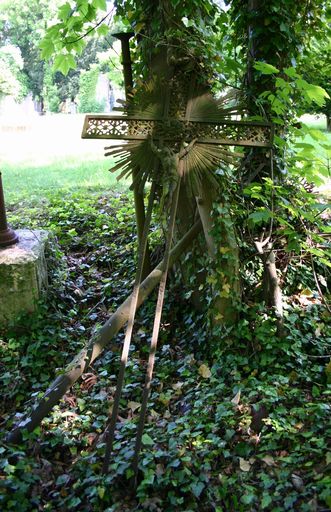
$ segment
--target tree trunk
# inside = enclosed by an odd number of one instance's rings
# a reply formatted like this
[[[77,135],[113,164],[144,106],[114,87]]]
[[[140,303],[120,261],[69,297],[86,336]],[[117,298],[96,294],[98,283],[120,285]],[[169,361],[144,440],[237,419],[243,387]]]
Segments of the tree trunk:
[[[331,115],[329,114],[327,114],[326,117],[326,121],[327,131],[330,132],[331,132]]]
[[[217,269],[216,275],[217,287],[217,295],[214,301],[214,306],[217,311],[216,323],[233,323],[236,317],[236,310],[235,303],[239,293],[239,254],[234,233],[231,223],[227,223],[227,229],[223,228],[221,234],[221,241],[216,243],[211,233],[213,226],[212,214],[211,216],[216,193],[208,186],[201,186],[200,195],[197,199],[198,208],[202,224],[208,252],[212,259],[218,259],[218,251],[224,254],[228,254],[228,257],[223,259],[222,264],[222,268]]]
[[[199,261],[201,261],[201,255],[205,253],[205,247],[202,247],[202,244],[197,241],[192,249],[193,253],[189,267],[184,263],[179,262],[178,266],[183,284],[190,286],[192,292],[190,298],[191,304],[196,311],[203,311],[203,293],[200,289],[199,291],[200,285],[204,285],[207,274],[207,270],[201,268]],[[175,238],[177,240],[181,239],[190,227],[199,217],[196,201],[194,196],[189,194],[184,180],[182,180],[181,185],[177,213],[177,218]],[[194,283],[192,287],[192,275],[194,275]]]
[[[145,216],[144,195],[138,190],[138,186],[134,182],[133,186],[135,211],[137,231],[138,245],[138,250],[140,250],[144,227],[145,221]],[[142,275],[143,279],[146,278],[151,271],[150,254],[149,245],[147,243],[145,256]]]
[[[282,337],[284,333],[283,324],[283,306],[282,291],[279,282],[277,272],[275,254],[270,244],[268,246],[267,253],[264,252],[262,243],[255,241],[255,247],[262,260],[264,269],[263,274],[263,290],[266,305],[274,309],[277,318],[278,334]]]
[[[42,420],[58,402],[68,390],[80,377],[100,354],[110,341],[126,323],[129,315],[131,299],[131,294],[100,329],[96,335],[91,339],[87,345],[73,360],[66,368],[63,373],[59,375],[47,390],[42,398],[34,407],[30,415],[25,415],[18,425],[14,427],[7,437],[8,442],[16,443],[21,441],[23,429],[31,432],[40,424]],[[172,266],[182,254],[192,243],[201,230],[201,224],[198,220],[181,240],[177,243],[170,253],[169,266]],[[149,275],[140,285],[137,306],[138,308],[150,294],[159,282],[162,276],[163,260]]]
[[[280,319],[283,317],[283,309],[282,292],[279,284],[279,280],[277,275],[277,271],[275,259],[275,255],[274,251],[270,249],[264,264],[264,272],[266,276],[267,285],[266,296],[266,301],[269,306],[273,307],[276,313],[277,318]]]

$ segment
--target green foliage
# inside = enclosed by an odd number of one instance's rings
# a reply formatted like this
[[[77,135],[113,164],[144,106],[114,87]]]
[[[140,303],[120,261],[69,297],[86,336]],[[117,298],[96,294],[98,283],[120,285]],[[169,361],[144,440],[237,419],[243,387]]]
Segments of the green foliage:
[[[46,26],[53,23],[56,11],[60,4],[60,0],[44,1],[33,1],[28,4],[20,0],[2,2],[0,6],[0,25],[1,29],[0,44],[11,44],[20,49],[23,60],[23,83],[25,84],[24,93],[31,91],[34,97],[38,99],[43,99],[43,94],[46,94],[47,109],[53,112],[58,110],[58,95],[61,101],[77,96],[78,90],[79,73],[80,69],[88,69],[91,64],[97,62],[97,53],[109,46],[104,37],[90,42],[84,47],[84,54],[75,61],[71,53],[66,52],[55,56],[54,63],[59,72],[54,75],[53,83],[50,82],[49,61],[53,55],[44,51],[43,56],[47,62],[43,63],[40,57],[40,45],[44,50],[48,47],[42,40],[45,34]],[[51,37],[50,45],[54,49],[54,42]],[[67,11],[69,3],[67,3],[65,8]],[[65,10],[59,11],[64,14]],[[5,76],[3,71],[2,76]]]
[[[245,94],[250,113],[269,117],[269,111],[256,108],[256,101],[264,91],[270,91],[270,94],[274,94],[275,81],[273,75],[277,74],[280,80],[287,81],[287,77],[283,75],[285,69],[295,65],[304,45],[308,45],[313,34],[327,32],[326,24],[327,2],[320,0],[306,4],[290,0],[280,5],[277,0],[259,3],[258,7],[244,8],[244,0],[231,0],[230,19],[237,43],[241,45],[240,50],[242,57],[246,62],[245,74],[246,78]],[[302,84],[301,88],[307,94],[316,97],[318,93],[316,89],[308,91],[308,83]],[[296,97],[296,101],[300,106],[300,98]]]
[[[89,70],[91,65],[100,62],[100,70],[106,73],[109,66],[109,61],[106,63],[103,58],[109,46],[109,42],[104,38],[99,38],[97,39],[93,38],[88,41],[81,55],[76,57],[75,69],[71,69],[65,77],[59,70],[55,74],[55,81],[61,101],[65,101],[66,99],[77,98],[79,90],[79,85],[80,75],[82,70]],[[111,80],[115,79],[122,75],[121,70],[119,65],[119,70],[117,73],[113,73]]]
[[[257,104],[271,112],[273,122],[278,125],[293,124],[297,117],[311,109],[313,104],[319,107],[325,106],[326,101],[330,99],[328,93],[322,87],[308,82],[299,75],[294,67],[283,68],[284,78],[278,76],[268,85],[271,85],[271,90],[266,90],[262,92],[257,100]],[[258,62],[254,65],[255,69],[261,72],[262,75],[279,73],[279,70],[265,63]],[[293,121],[290,124],[290,115]],[[268,99],[264,102],[260,100]]]
[[[93,0],[89,2],[86,0],[75,3],[73,7],[67,2],[60,7],[58,11],[58,21],[49,27],[40,45],[42,58],[48,60],[55,54],[54,69],[61,71],[65,76],[70,69],[75,69],[76,65],[74,55],[81,55],[86,45],[83,34],[92,32],[98,27],[98,35],[106,35],[108,31],[108,26],[102,22],[107,20],[110,13],[103,16],[101,20],[97,20],[99,10],[105,11],[107,7],[105,0]]]
[[[54,62],[54,69],[58,70],[65,75],[67,75],[69,70],[71,69],[75,69],[76,68],[76,64],[75,60],[71,54],[60,54],[55,57]]]
[[[303,44],[307,42],[313,33],[325,33],[326,14],[328,6],[326,0],[318,0],[305,4],[291,0],[280,4],[277,0],[272,0],[268,2],[259,2],[258,7],[247,9],[244,0],[233,0],[227,2],[230,6],[232,23],[237,37],[237,42],[243,45],[242,51],[246,51],[249,44],[251,48],[251,58],[258,61],[264,60],[277,68],[286,66],[286,62],[291,63],[291,59],[295,59],[299,53]],[[250,27],[251,40],[248,44],[247,27]]]
[[[310,46],[306,49],[299,62],[300,71],[307,80],[322,87],[327,92],[329,96],[326,102],[318,105],[312,105],[309,111],[325,114],[329,120],[331,117],[331,80],[330,82],[331,68],[330,64],[331,58],[331,36],[329,32],[324,39],[313,38]],[[330,131],[330,126],[327,127]]]
[[[26,437],[25,445],[16,450],[4,446],[2,468],[6,491],[1,498],[3,510],[32,505],[39,508],[81,510],[199,510],[230,511],[323,509],[330,505],[329,480],[326,475],[330,457],[327,446],[330,387],[330,314],[322,305],[316,281],[327,283],[322,271],[324,242],[317,213],[324,209],[307,188],[307,175],[317,176],[305,139],[292,146],[287,132],[293,97],[304,96],[306,102],[321,104],[325,93],[297,75],[290,62],[304,40],[303,30],[310,22],[299,2],[267,2],[255,17],[245,9],[246,2],[233,0],[232,14],[238,40],[247,51],[246,41],[240,41],[249,26],[256,39],[255,69],[251,61],[247,69],[255,73],[250,98],[251,114],[267,112],[280,127],[277,136],[277,177],[258,176],[258,180],[234,173],[232,167],[222,178],[225,205],[216,210],[223,217],[215,229],[218,238],[234,217],[242,259],[243,302],[235,326],[210,328],[206,308],[197,315],[186,300],[193,289],[174,282],[166,301],[158,357],[140,463],[137,494],[128,494],[132,471],[130,467],[145,368],[145,362],[154,308],[153,302],[148,302],[139,314],[127,374],[110,473],[106,478],[100,474],[104,449],[103,432],[115,386],[120,336],[103,356],[44,421],[39,432]],[[62,350],[76,350],[93,331],[95,322],[102,324],[109,309],[118,306],[131,288],[134,270],[133,257],[135,242],[132,207],[110,196],[87,198],[76,194],[63,201],[52,198],[46,208],[31,215],[30,225],[41,221],[59,237],[64,264],[60,286],[57,278],[43,329],[53,314],[65,331],[66,349],[57,330],[54,337],[59,354],[51,352],[52,363],[61,362]],[[195,69],[203,81],[209,81],[214,65],[210,57],[219,43],[212,36],[227,24],[227,16],[220,15],[212,3],[211,2],[171,2],[170,17],[167,2],[117,2],[119,10],[143,37],[136,54],[143,57],[136,67],[143,78],[147,73],[151,48],[169,44],[169,62],[181,62],[185,70]],[[289,273],[283,289],[287,298],[283,338],[278,338],[275,320],[259,298],[262,269],[252,249],[255,227],[272,232],[279,260]],[[68,3],[60,10],[60,22],[50,29],[43,44],[45,53],[58,49],[64,55],[56,62],[66,71],[72,64],[72,50],[81,51],[81,35],[94,24],[101,3],[82,1],[73,7]],[[4,334],[4,353],[10,354],[4,388],[20,374],[40,392],[46,359],[37,352],[41,323],[32,334],[23,323],[23,334]],[[10,385],[7,398],[8,411],[23,401]],[[28,357],[26,371],[21,364],[29,348],[41,363],[37,373]],[[231,78],[244,67],[234,65],[228,52],[225,67]],[[94,78],[91,74],[82,88],[87,104]],[[39,437],[39,460],[32,461],[34,436]],[[311,256],[319,258],[315,277],[310,271]],[[217,270],[230,256],[223,246]],[[159,231],[153,225],[153,240],[159,242]],[[153,256],[160,254],[160,247],[152,246]],[[32,337],[32,348],[25,342]],[[35,468],[31,478],[28,468]]]
[[[56,85],[54,83],[54,76],[50,68],[47,66],[44,77],[43,96],[44,100],[44,104],[45,110],[51,112],[55,112],[53,113],[59,112],[60,103],[60,99],[58,93]]]
[[[11,45],[8,45],[0,47],[0,99],[4,96],[11,96],[15,99],[22,99],[26,91],[24,85],[24,79],[22,74],[23,62],[19,48]]]
[[[96,98],[96,89],[99,73],[99,67],[95,67],[89,70],[81,72],[79,84],[78,105],[79,112],[85,113],[88,112],[103,112],[105,108],[105,101],[98,101]]]
[[[53,16],[59,2],[55,0],[51,2],[44,0],[33,0],[28,3],[22,0],[7,0],[0,3],[0,26],[1,30],[0,43],[5,44],[11,44],[19,48],[23,59],[23,72],[26,78],[26,85],[36,99],[42,97],[42,92],[44,77],[44,69],[39,57],[39,43],[45,31],[45,25]]]
[[[141,34],[145,35],[150,17],[155,15],[155,8],[160,14],[158,31],[153,30],[146,39],[142,39],[138,49],[139,55],[147,54],[151,48],[160,46],[166,41],[173,43],[173,59],[187,55],[198,64],[200,74],[211,77],[220,62],[219,54],[222,47],[222,41],[220,35],[220,27],[224,25],[227,19],[226,14],[221,12],[213,2],[194,2],[190,4],[172,3],[173,17],[179,20],[163,34],[164,27],[162,22],[163,16],[161,12],[163,8],[162,4],[155,6],[146,1],[137,2],[131,1],[116,1],[116,11],[115,24],[125,30],[134,30],[137,36]],[[97,30],[99,35],[104,35],[108,26],[103,23],[114,13],[110,12],[106,14],[98,11],[103,9],[96,0],[87,6],[87,2],[76,2],[72,10],[67,2],[59,11],[57,23],[49,27],[41,45],[43,59],[47,59],[57,54],[56,70],[60,64],[65,72],[75,65],[70,56],[80,56],[86,43],[86,36],[92,34]],[[148,71],[142,59],[135,58],[133,65],[137,67],[137,71],[147,75]]]
[[[110,474],[106,477],[100,474],[104,447],[101,435],[105,427],[119,363],[119,347],[124,335],[119,335],[106,353],[95,362],[90,373],[70,391],[36,432],[27,436],[19,447],[2,444],[0,465],[1,479],[0,507],[4,512],[16,509],[26,511],[41,507],[45,510],[133,510],[157,508],[162,511],[207,509],[250,512],[253,506],[262,510],[311,510],[311,502],[318,509],[328,508],[330,501],[328,466],[331,460],[326,441],[331,434],[329,425],[330,371],[330,315],[316,300],[314,284],[303,262],[299,279],[305,274],[312,291],[311,297],[295,288],[285,314],[286,338],[277,338],[275,322],[261,305],[243,306],[236,326],[222,331],[222,345],[218,333],[214,339],[205,323],[205,315],[193,313],[184,295],[188,291],[175,282],[167,296],[160,342],[140,465],[137,495],[128,493],[136,421],[139,410],[151,324],[154,311],[153,301],[146,304],[139,315],[129,362]],[[132,198],[76,193],[50,195],[40,203],[16,205],[15,211],[10,208],[9,220],[14,227],[44,226],[56,235],[59,245],[54,245],[50,257],[51,284],[49,303],[40,306],[38,314],[21,320],[19,329],[1,332],[1,385],[3,392],[2,419],[11,422],[10,414],[30,397],[30,389],[38,396],[52,378],[54,370],[81,348],[97,323],[101,324],[107,316],[107,310],[116,308],[128,294],[134,273],[135,231]]]
[[[120,56],[118,54],[113,48],[111,48],[97,54],[99,64],[100,72],[107,73],[111,85],[114,85],[118,87],[123,88],[123,74]]]

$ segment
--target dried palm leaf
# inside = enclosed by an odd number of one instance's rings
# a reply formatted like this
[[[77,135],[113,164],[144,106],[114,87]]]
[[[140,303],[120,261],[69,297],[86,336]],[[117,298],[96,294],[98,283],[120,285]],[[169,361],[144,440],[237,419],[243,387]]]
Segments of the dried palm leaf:
[[[126,111],[128,116],[137,118],[160,121],[155,133],[145,140],[135,140],[111,146],[106,148],[106,155],[115,157],[116,163],[111,172],[121,171],[117,179],[126,178],[132,175],[138,187],[143,187],[146,181],[153,179],[155,169],[161,169],[163,174],[163,180],[172,179],[173,168],[178,167],[179,158],[183,161],[180,167],[181,171],[191,190],[195,191],[198,184],[205,178],[214,186],[218,185],[215,172],[219,167],[225,170],[230,166],[234,166],[241,155],[233,151],[230,147],[226,148],[222,145],[203,143],[198,141],[199,133],[196,142],[189,141],[189,124],[195,121],[202,122],[220,122],[232,119],[234,115],[238,115],[240,110],[235,102],[235,94],[231,91],[222,97],[215,99],[212,95],[193,80],[188,84],[186,76],[186,83],[179,79],[173,80],[169,84],[157,79],[146,84],[144,90],[133,97]]]

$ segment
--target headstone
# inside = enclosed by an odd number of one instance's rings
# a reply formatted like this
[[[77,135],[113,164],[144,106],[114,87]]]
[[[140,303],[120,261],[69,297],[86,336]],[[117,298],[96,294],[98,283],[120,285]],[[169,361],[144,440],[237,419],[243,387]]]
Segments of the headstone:
[[[96,86],[96,91],[95,95],[96,101],[100,103],[100,104],[104,104],[104,111],[106,112],[110,112],[111,108],[111,102],[113,103],[111,96],[112,90],[111,92],[110,84],[109,80],[106,74],[99,74]]]
[[[11,321],[15,321],[18,315],[35,311],[38,299],[40,299],[43,291],[47,289],[47,268],[45,256],[45,248],[48,238],[48,232],[39,230],[15,230],[19,238],[19,242],[8,247],[0,248],[0,325],[2,327]]]

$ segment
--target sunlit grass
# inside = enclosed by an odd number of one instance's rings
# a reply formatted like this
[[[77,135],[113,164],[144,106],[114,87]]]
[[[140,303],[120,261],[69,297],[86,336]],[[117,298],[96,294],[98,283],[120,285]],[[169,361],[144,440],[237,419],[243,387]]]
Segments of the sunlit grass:
[[[118,182],[115,175],[109,171],[113,161],[110,159],[90,160],[80,159],[76,156],[54,161],[49,164],[37,165],[33,166],[30,162],[25,164],[24,162],[17,164],[6,163],[2,165],[3,182],[7,200],[12,201],[22,198],[26,198],[41,197],[49,192],[61,190],[66,191],[70,191],[86,189],[86,191],[97,190],[111,191],[118,190],[125,190],[128,186],[127,182]]]
[[[70,191],[86,189],[86,191],[97,190],[111,191],[128,189],[128,182],[117,182],[116,176],[109,171],[114,162],[112,158],[104,158],[104,147],[110,145],[111,141],[103,140],[81,140],[81,133],[85,115],[50,115],[48,116],[34,116],[16,119],[0,117],[0,134],[1,138],[0,159],[0,165],[7,202],[15,201],[24,198],[41,198],[49,193],[56,191]]]

